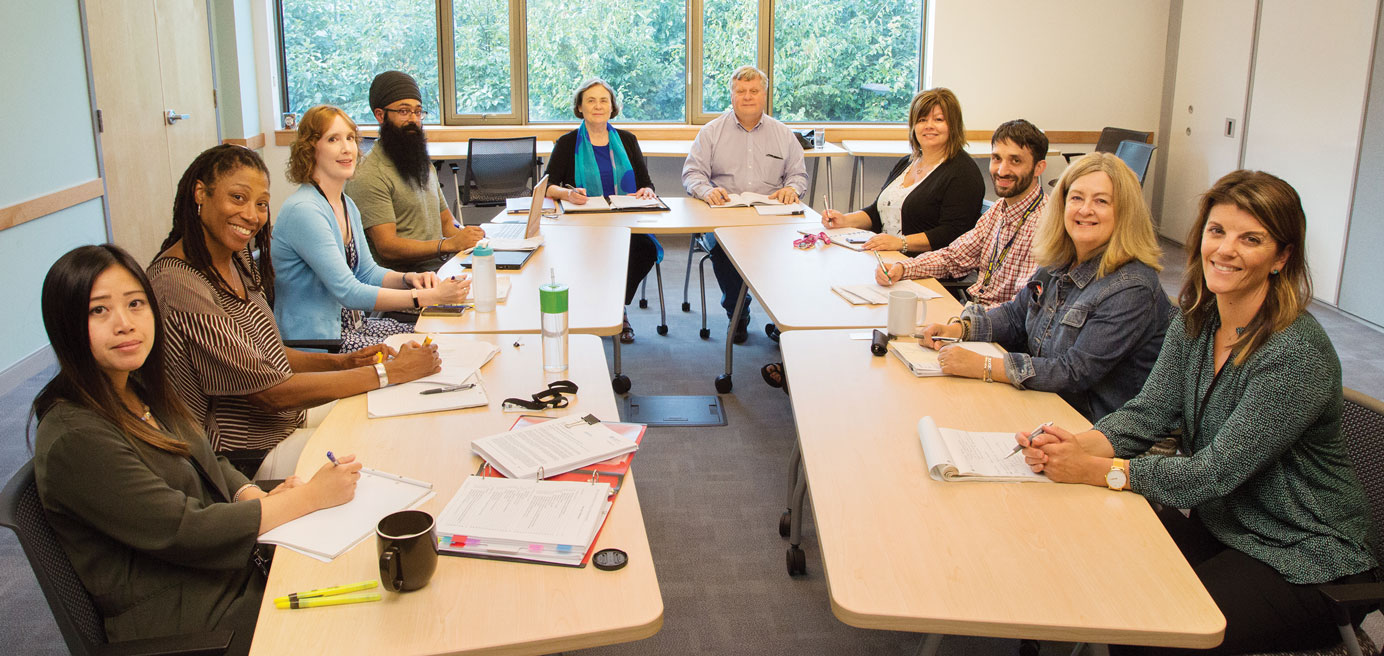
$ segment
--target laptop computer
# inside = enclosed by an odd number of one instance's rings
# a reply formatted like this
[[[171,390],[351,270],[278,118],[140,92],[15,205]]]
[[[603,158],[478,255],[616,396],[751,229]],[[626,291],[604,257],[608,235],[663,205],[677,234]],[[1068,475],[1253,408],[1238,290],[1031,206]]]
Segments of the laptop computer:
[[[540,232],[542,207],[546,193],[548,177],[546,175],[539,179],[533,190],[527,221],[523,224],[513,223],[498,224],[494,223],[486,223],[481,225],[487,237],[492,240],[492,248],[498,251],[503,250],[534,250],[530,248],[526,249],[514,248],[504,248],[505,244],[494,242],[506,240],[526,240],[538,236]]]

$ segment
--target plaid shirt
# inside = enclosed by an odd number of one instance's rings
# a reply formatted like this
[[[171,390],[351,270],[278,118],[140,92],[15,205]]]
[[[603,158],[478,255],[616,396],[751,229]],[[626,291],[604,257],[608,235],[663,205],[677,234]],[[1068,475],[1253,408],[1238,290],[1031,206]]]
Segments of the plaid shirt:
[[[1038,266],[1030,250],[1033,234],[1042,216],[1048,200],[1036,180],[1030,191],[1021,200],[1002,199],[981,216],[975,227],[958,238],[945,248],[925,253],[903,262],[903,279],[954,278],[977,272],[977,282],[967,289],[968,296],[987,309],[1011,300],[1020,288],[1033,274]],[[1009,250],[997,264],[987,283],[986,270],[1012,240]],[[1029,218],[1018,225],[1027,212]],[[1036,202],[1031,212],[1025,211]]]

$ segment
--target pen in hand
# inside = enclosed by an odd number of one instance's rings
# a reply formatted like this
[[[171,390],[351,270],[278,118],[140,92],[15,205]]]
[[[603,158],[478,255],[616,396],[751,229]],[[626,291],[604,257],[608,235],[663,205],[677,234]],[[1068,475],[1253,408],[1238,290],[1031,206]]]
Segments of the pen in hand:
[[[341,465],[336,459],[330,449],[326,454],[326,456],[333,465],[336,466]]]
[[[888,268],[883,261],[879,251],[875,250],[870,251],[874,256],[877,261],[881,271],[883,272],[886,277],[889,277],[890,273]]]
[[[1028,436],[1028,440],[1030,444],[1035,439],[1044,432],[1044,427],[1051,426],[1053,422],[1049,421],[1042,424],[1031,432]],[[1026,446],[1022,445],[1016,445],[1012,451],[1005,457],[1006,459],[1021,451]]]

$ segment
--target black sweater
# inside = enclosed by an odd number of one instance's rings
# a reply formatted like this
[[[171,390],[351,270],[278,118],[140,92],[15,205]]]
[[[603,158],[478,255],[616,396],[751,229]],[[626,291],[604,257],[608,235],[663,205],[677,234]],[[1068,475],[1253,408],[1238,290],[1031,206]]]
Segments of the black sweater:
[[[558,138],[554,145],[546,171],[550,185],[576,185],[575,174],[575,152],[577,136],[577,130],[573,130]],[[636,179],[636,189],[645,188],[654,189],[643,155],[635,136],[632,133],[612,127],[610,128],[620,137]],[[592,196],[602,195],[600,190],[587,189],[587,195]]]
[[[906,197],[901,209],[901,227],[904,235],[925,233],[932,251],[948,246],[956,238],[973,228],[981,214],[986,189],[983,177],[968,153],[963,150],[941,164]],[[881,232],[882,224],[877,206],[878,196],[876,201],[863,209],[871,219],[871,230]],[[910,156],[901,158],[885,180],[885,187],[906,170],[910,163]]]

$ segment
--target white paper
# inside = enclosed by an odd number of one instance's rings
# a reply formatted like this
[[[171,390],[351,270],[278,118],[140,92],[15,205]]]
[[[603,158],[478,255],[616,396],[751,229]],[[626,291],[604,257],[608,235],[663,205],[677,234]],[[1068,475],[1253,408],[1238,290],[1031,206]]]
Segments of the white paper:
[[[541,233],[530,238],[489,238],[489,244],[492,249],[498,251],[532,251],[543,245],[544,241],[543,235]]]
[[[850,238],[854,237],[863,236],[867,239],[878,234],[871,231],[850,227],[841,227],[832,229],[802,228],[797,231],[802,234],[816,234],[820,232],[825,232],[834,244],[856,251],[863,251],[864,240],[858,243],[851,243]]]
[[[609,197],[609,204],[612,209],[626,209],[647,208],[662,209],[663,205],[657,197],[650,199],[642,199],[632,195],[615,195]]]
[[[497,279],[496,296],[497,302],[504,302],[507,298],[511,289],[511,283],[509,276],[501,275],[497,275]],[[475,288],[473,284],[464,302],[475,302]]]
[[[512,214],[527,214],[531,208],[532,198],[531,196],[516,198],[506,198],[506,212]],[[555,210],[556,207],[552,198],[544,198],[542,210]]]
[[[912,291],[918,296],[920,309],[918,313],[923,314],[923,303],[929,299],[940,298],[940,294],[912,280],[902,280],[888,287],[873,283],[863,283],[844,285],[835,285],[830,288],[843,298],[853,304],[888,304],[888,293],[895,290]]]
[[[595,195],[597,196],[588,196],[586,202],[582,204],[576,204],[565,199],[560,202],[564,212],[592,212],[609,211],[610,205],[603,196]]]
[[[489,362],[500,351],[495,345],[463,334],[442,333],[423,335],[415,333],[404,333],[390,336],[383,342],[396,350],[409,341],[421,343],[428,337],[432,338],[432,343],[438,347],[438,354],[442,361],[442,368],[439,372],[415,381],[425,383],[450,385],[462,383]]]
[[[463,381],[475,387],[433,394],[421,394],[427,390],[442,387],[440,383],[414,381],[369,391],[367,395],[367,415],[370,419],[488,406],[488,397],[485,391],[483,378],[476,373]]]
[[[894,340],[889,343],[889,351],[905,364],[915,376],[923,377],[947,375],[942,372],[938,359],[939,352],[917,342],[911,342]],[[960,342],[955,345],[985,356],[1000,357],[1005,354],[993,343],[983,342]]]
[[[801,203],[795,203],[791,204],[771,205],[755,204],[754,208],[758,215],[763,216],[779,216],[786,215],[801,214],[805,212],[806,206]]]
[[[1019,482],[1053,482],[1049,478],[1033,471],[1019,455],[1011,455],[1016,444],[1013,433],[969,431],[938,427],[930,416],[925,416],[918,421],[918,430],[930,477],[938,481],[981,480]]]
[[[325,562],[332,560],[372,534],[378,521],[388,514],[417,506],[432,497],[432,484],[362,467],[353,499],[345,504],[316,511],[281,525],[261,535],[258,542],[279,545]]]
[[[637,450],[636,445],[600,423],[590,424],[580,417],[567,417],[477,439],[472,442],[473,450],[508,478],[531,479],[538,477],[538,470],[542,467],[544,477],[552,476]]]
[[[728,203],[721,205],[710,205],[714,208],[745,207],[761,204],[764,205],[784,205],[781,201],[773,199],[766,195],[750,192],[728,194]]]
[[[537,481],[487,477],[469,476],[438,518],[437,526],[440,533],[502,541],[549,545],[589,545],[599,524],[602,509],[609,495],[609,484],[567,481]]]

